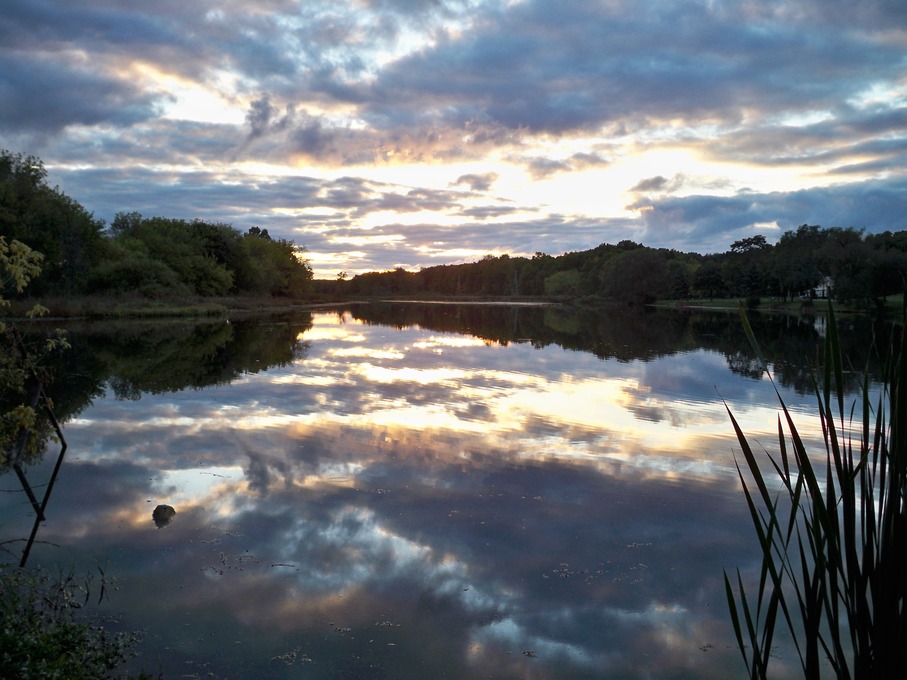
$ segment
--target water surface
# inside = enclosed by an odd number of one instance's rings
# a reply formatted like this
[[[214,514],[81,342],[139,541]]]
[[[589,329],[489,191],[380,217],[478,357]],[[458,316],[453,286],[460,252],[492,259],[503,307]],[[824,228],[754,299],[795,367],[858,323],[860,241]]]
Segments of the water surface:
[[[119,628],[146,632],[133,667],[170,677],[261,678],[724,678],[744,675],[724,602],[723,572],[758,567],[755,545],[734,462],[736,449],[724,401],[747,431],[770,449],[776,435],[777,399],[733,315],[658,312],[577,313],[561,309],[406,305],[372,305],[273,318],[172,326],[72,327],[73,349],[55,398],[69,448],[28,565],[66,565],[79,572],[101,568],[118,586],[101,608]],[[809,440],[818,440],[807,375],[824,331],[821,320],[765,317],[753,320],[784,397]],[[17,561],[35,516],[13,475],[0,476],[0,538],[5,562]],[[36,486],[46,479],[56,457],[50,453],[27,471]],[[161,502],[178,511],[170,524],[156,528],[150,513]],[[775,670],[782,676],[797,664],[789,649],[778,648]],[[855,330],[852,351],[859,354],[862,329]]]

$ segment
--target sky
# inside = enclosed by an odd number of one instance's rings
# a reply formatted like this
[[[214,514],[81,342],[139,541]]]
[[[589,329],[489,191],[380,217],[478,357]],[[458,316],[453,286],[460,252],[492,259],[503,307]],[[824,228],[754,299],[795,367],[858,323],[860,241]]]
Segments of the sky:
[[[273,0],[241,1],[5,0],[0,20],[0,148],[40,157],[52,183],[108,223],[118,211],[229,223],[242,232],[255,225],[304,247],[317,278],[402,267],[409,270],[500,255],[562,254],[628,239],[650,246],[705,253],[726,251],[734,240],[762,233],[770,242],[803,223],[881,231],[907,229],[907,5],[901,0]]]

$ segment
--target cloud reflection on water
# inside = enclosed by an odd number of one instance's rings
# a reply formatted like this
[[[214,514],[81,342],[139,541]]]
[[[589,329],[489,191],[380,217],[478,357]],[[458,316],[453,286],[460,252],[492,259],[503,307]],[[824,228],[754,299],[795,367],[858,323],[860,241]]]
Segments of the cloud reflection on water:
[[[310,344],[306,358],[209,389],[143,396],[140,401],[99,400],[66,428],[73,453],[64,470],[43,537],[42,558],[102,563],[121,583],[112,605],[124,609],[124,625],[149,630],[144,666],[153,671],[160,653],[165,674],[208,671],[216,677],[678,677],[725,678],[741,670],[725,611],[721,569],[751,565],[755,554],[733,464],[728,418],[715,389],[728,399],[744,426],[772,436],[775,406],[769,385],[730,374],[723,356],[701,350],[639,362],[603,361],[589,354],[515,343],[503,347],[467,337],[365,324],[325,313],[303,337]],[[149,515],[158,502],[173,504],[179,514],[165,529],[155,529]],[[298,649],[293,664],[273,659]]]

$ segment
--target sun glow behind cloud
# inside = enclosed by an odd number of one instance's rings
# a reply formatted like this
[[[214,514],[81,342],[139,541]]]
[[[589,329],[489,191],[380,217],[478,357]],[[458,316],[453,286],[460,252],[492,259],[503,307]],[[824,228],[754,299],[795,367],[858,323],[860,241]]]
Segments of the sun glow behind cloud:
[[[0,113],[0,146],[42,156],[52,180],[102,220],[124,210],[227,222],[242,230],[258,225],[307,247],[317,277],[473,260],[486,253],[568,252],[628,238],[652,246],[711,253],[763,225],[777,225],[769,237],[802,224],[853,225],[872,231],[904,229],[903,116],[907,103],[903,73],[905,16],[893,3],[870,3],[867,7],[801,1],[754,10],[754,3],[563,3],[555,10],[543,0],[466,0],[462,2],[281,2],[263,7],[230,1],[213,10],[186,3],[153,10],[137,5],[94,8],[82,2],[57,12],[57,1],[22,0],[8,17],[0,54],[0,82],[8,105]],[[442,246],[433,235],[439,228],[449,232]]]

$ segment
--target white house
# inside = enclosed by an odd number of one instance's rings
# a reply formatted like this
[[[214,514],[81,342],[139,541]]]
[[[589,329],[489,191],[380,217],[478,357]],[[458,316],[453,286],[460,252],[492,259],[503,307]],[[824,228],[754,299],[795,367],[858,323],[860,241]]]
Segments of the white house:
[[[833,279],[829,276],[823,276],[819,284],[812,289],[812,297],[819,299],[826,299],[830,298],[833,292]]]

